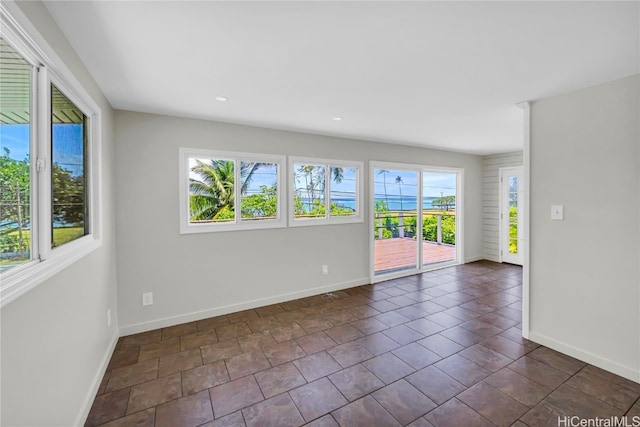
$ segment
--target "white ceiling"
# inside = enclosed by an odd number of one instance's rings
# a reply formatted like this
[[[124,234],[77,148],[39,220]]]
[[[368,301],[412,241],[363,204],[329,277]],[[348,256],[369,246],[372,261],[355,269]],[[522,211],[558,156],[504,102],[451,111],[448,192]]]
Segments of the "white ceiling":
[[[640,72],[640,2],[363,2],[334,2],[94,1],[46,1],[46,5],[114,108],[197,118],[444,149],[480,154],[505,152],[522,149],[522,112],[515,103],[562,93]],[[230,98],[227,102],[215,101],[216,95]]]

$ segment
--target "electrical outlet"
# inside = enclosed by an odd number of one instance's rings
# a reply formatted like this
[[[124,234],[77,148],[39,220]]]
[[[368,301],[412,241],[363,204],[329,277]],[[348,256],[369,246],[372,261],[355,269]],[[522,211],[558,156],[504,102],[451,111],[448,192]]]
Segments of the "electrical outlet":
[[[551,208],[551,219],[554,220],[563,220],[564,218],[564,209],[563,205],[552,205]]]
[[[111,327],[112,320],[111,317],[111,311],[109,308],[107,311],[107,326],[108,328]]]
[[[327,275],[329,271],[328,269],[328,265],[322,265],[322,268],[321,269],[322,275]]]
[[[147,292],[142,294],[142,305],[144,306],[148,306],[153,304],[153,293],[151,292]]]

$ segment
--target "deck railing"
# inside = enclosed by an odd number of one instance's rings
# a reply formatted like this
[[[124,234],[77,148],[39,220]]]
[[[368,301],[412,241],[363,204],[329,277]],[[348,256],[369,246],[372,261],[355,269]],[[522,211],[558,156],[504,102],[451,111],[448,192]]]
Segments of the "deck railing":
[[[374,216],[375,226],[375,239],[378,240],[394,238],[416,238],[417,226],[416,222],[417,215],[417,211],[385,211],[383,212],[375,212]],[[448,244],[455,245],[455,211],[423,211],[422,215],[423,225],[423,240],[433,242],[439,244]],[[445,221],[449,223],[446,227],[443,224]],[[452,218],[454,221],[448,220],[442,218]],[[436,219],[433,225],[432,218]]]

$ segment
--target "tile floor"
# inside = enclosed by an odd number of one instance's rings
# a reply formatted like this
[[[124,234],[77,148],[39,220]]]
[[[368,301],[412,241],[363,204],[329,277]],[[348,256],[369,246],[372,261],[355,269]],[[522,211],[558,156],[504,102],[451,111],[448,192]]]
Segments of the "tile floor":
[[[376,284],[259,308],[120,338],[85,425],[126,426],[332,426],[558,426],[558,416],[601,417],[640,416],[640,385],[521,338],[521,268],[487,262],[476,262]]]

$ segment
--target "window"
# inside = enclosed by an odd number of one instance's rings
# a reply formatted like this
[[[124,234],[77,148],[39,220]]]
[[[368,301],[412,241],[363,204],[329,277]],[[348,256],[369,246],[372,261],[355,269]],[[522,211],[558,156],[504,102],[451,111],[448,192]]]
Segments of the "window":
[[[52,247],[57,247],[87,235],[90,231],[87,198],[87,158],[86,154],[87,134],[87,116],[62,93],[56,86],[51,84],[51,156],[52,160],[51,177],[52,199]]]
[[[294,226],[303,225],[313,225],[335,223],[362,222],[360,185],[361,179],[362,163],[330,160],[291,158],[290,162],[291,178],[290,205],[290,225]]]
[[[0,154],[0,275],[2,279],[0,301],[4,306],[60,270],[71,264],[100,245],[98,175],[99,161],[92,153],[97,153],[100,117],[100,110],[88,96],[62,63],[49,60],[56,57],[48,46],[38,46],[11,20],[2,14],[2,31],[0,35]]]
[[[2,99],[0,114],[0,194],[0,271],[5,272],[31,260],[31,171],[31,107],[33,66],[0,37],[0,99]]]
[[[181,148],[180,153],[180,167],[181,233],[191,233],[225,231],[248,229],[282,227],[286,224],[284,216],[285,212],[280,183],[284,157],[271,155],[209,151]]]

